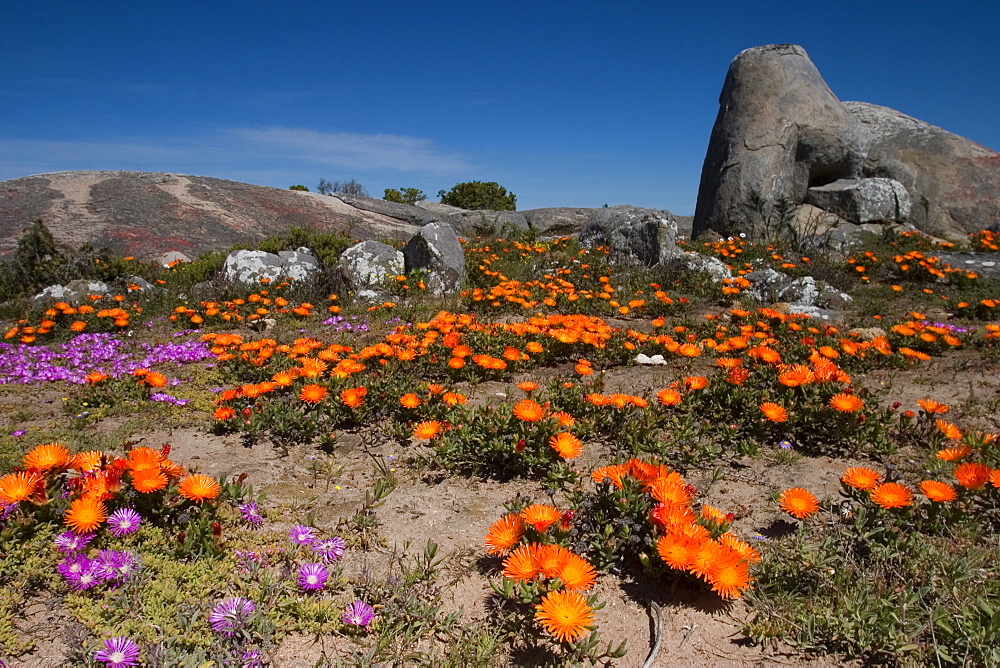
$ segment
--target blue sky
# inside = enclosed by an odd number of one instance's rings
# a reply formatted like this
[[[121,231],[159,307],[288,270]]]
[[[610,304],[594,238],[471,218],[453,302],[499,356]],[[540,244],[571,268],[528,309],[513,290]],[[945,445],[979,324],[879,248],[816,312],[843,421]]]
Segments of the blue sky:
[[[800,43],[839,98],[887,105],[1000,151],[999,10],[989,2],[725,2],[368,2],[74,1],[4,2],[0,17],[0,180],[38,173],[80,169],[164,171],[210,176],[278,187],[357,178],[377,198],[388,187],[417,187],[432,195],[464,180],[496,181],[518,195],[518,209],[630,203],[690,215],[727,65],[743,48],[770,43]]]

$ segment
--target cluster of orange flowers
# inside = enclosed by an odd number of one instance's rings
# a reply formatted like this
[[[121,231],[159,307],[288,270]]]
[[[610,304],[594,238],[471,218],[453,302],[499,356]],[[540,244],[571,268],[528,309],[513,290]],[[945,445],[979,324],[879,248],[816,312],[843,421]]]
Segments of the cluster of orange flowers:
[[[760,561],[760,556],[754,548],[728,531],[733,517],[705,504],[697,514],[692,508],[695,490],[680,474],[662,465],[652,464],[634,458],[622,464],[601,467],[593,471],[592,478],[599,483],[606,480],[619,489],[623,489],[623,479],[627,476],[636,479],[657,503],[651,513],[651,519],[661,534],[656,549],[664,563],[672,569],[684,571],[704,580],[723,598],[739,598],[750,583],[749,564]]]
[[[986,251],[1000,252],[1000,237],[994,232],[990,230],[984,230],[969,235],[970,243],[975,250]]]
[[[201,327],[209,318],[231,324],[246,322],[250,323],[275,314],[290,314],[298,317],[305,318],[315,315],[316,306],[305,301],[293,306],[283,296],[271,296],[270,290],[262,289],[249,295],[245,299],[241,298],[221,302],[205,301],[200,302],[199,309],[183,306],[176,307],[169,318],[173,322],[178,322],[183,318],[193,325]],[[327,308],[331,313],[340,313],[340,307],[334,304]],[[336,301],[338,295],[329,295],[330,301]],[[289,284],[285,283],[274,286],[277,290]]]
[[[79,317],[89,316],[110,321],[118,329],[128,329],[132,315],[142,313],[142,308],[133,304],[131,312],[119,306],[101,309],[97,309],[91,304],[84,304],[73,306],[66,302],[61,301],[55,303],[43,313],[44,317],[37,325],[30,325],[28,320],[20,320],[5,332],[4,339],[18,337],[21,343],[34,343],[38,337],[50,334],[58,327],[62,326],[74,332],[82,332],[88,329],[89,323]],[[114,295],[109,299],[121,303],[126,299],[123,295]],[[98,295],[89,295],[90,302],[95,302],[103,298]]]
[[[553,527],[564,536],[570,530],[572,513],[559,511],[556,507],[544,504],[533,504],[516,513],[505,514],[491,526],[484,540],[487,554],[506,555],[503,564],[503,576],[513,582],[538,584],[546,592],[536,606],[535,618],[548,633],[560,641],[573,642],[580,638],[592,627],[594,619],[592,607],[583,593],[592,588],[596,580],[596,573],[590,562],[562,546],[554,543],[530,542],[519,545],[530,527],[543,540],[548,539],[547,532]]]
[[[173,481],[177,481],[179,496],[199,503],[216,497],[222,489],[217,481],[202,474],[187,474],[184,468],[168,459],[169,444],[158,450],[145,447],[133,448],[125,458],[98,451],[85,451],[74,455],[61,443],[36,445],[22,460],[23,470],[10,473],[0,479],[0,507],[27,501],[40,506],[49,502],[49,483],[60,478],[64,479],[72,498],[64,520],[65,524],[77,534],[96,530],[108,517],[106,502],[113,499],[129,484],[139,493],[147,494],[163,490]]]

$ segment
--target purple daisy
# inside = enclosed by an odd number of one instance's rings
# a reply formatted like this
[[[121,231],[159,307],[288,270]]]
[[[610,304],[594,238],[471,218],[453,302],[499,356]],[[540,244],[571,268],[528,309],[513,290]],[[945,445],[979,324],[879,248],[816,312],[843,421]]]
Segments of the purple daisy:
[[[93,539],[97,535],[93,532],[87,532],[78,534],[68,529],[54,539],[55,544],[58,550],[66,554],[72,554],[78,552],[86,547]]]
[[[256,606],[254,602],[248,599],[240,597],[230,597],[218,602],[208,617],[213,631],[231,637],[243,628],[249,618],[256,610]]]
[[[107,521],[112,535],[116,537],[122,537],[137,531],[142,520],[141,516],[133,508],[120,508],[109,516]]]
[[[289,531],[289,537],[292,542],[301,545],[312,545],[315,540],[315,529],[304,525],[296,525]]]
[[[102,550],[94,561],[106,579],[112,579],[120,582],[128,579],[136,569],[136,556],[129,551]]]
[[[84,558],[87,562],[80,572],[74,575],[70,580],[73,587],[78,590],[86,590],[109,578],[102,567],[97,561]]]
[[[357,600],[347,606],[342,618],[344,624],[366,628],[374,618],[374,611],[372,607],[361,600]]]
[[[307,563],[300,567],[298,580],[299,584],[303,590],[318,590],[323,588],[329,576],[328,570],[321,563]]]
[[[95,652],[94,657],[97,661],[104,662],[108,668],[117,668],[137,665],[140,652],[139,646],[131,640],[125,637],[114,637],[106,640],[103,648]]]
[[[83,574],[91,569],[92,565],[92,560],[83,555],[74,554],[70,556],[56,567],[58,571],[68,583],[75,587]]]
[[[324,563],[333,563],[338,561],[343,555],[346,548],[346,543],[341,537],[334,537],[330,539],[319,540],[312,544],[312,548],[313,552],[320,556]]]
[[[238,508],[244,520],[251,525],[255,527],[259,527],[263,523],[264,519],[256,502],[252,501],[248,501],[239,505]]]

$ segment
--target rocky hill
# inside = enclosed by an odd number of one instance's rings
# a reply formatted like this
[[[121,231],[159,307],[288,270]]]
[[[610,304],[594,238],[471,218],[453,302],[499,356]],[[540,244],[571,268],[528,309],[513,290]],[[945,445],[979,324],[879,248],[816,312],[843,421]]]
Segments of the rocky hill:
[[[419,226],[435,220],[447,221],[462,235],[474,235],[480,227],[500,229],[504,225],[535,230],[544,235],[569,235],[578,233],[594,209],[550,208],[519,212],[472,212],[427,202],[413,206],[369,198],[340,195],[331,196],[254,185],[202,176],[126,171],[72,171],[22,177],[0,182],[0,256],[13,249],[17,237],[33,220],[41,219],[59,243],[77,247],[89,243],[139,257],[151,257],[173,249],[192,256],[211,249],[226,249],[237,243],[251,243],[295,227],[341,232],[357,240],[408,240]],[[690,226],[690,219],[678,218],[682,235]]]

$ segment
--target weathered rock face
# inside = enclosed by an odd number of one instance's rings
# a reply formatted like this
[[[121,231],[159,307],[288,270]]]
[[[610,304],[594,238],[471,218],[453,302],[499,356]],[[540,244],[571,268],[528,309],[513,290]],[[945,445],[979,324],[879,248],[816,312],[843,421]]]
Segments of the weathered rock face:
[[[465,262],[464,253],[456,232],[450,225],[443,223],[431,223],[420,228],[406,244],[403,249],[406,273],[416,270],[423,270],[428,272],[426,283],[428,290],[434,295],[450,295],[457,291],[465,274]]]
[[[417,203],[417,207],[424,209],[452,227],[459,235],[468,238],[485,235],[501,234],[506,230],[527,231],[529,226],[524,214],[520,212],[514,211],[469,210],[425,200]]]
[[[609,261],[616,263],[636,262],[651,267],[665,261],[679,252],[676,245],[677,226],[670,212],[627,206],[594,210],[580,234],[580,243],[586,247],[609,246]]]
[[[755,189],[768,199],[788,198],[794,206],[808,202],[857,224],[876,220],[909,221],[924,232],[955,239],[993,224],[1000,214],[1000,153],[888,108],[857,102],[840,103],[800,46],[772,45],[752,48],[740,53],[730,66],[720,98],[720,106],[703,168],[692,233],[694,237],[709,229],[729,235],[744,228],[746,195]]]
[[[866,174],[890,178],[902,183],[910,193],[913,205],[910,220],[917,228],[935,235],[955,238],[984,229],[1000,220],[1000,154],[967,139],[889,108],[860,102],[844,102],[845,106],[869,132],[871,137],[864,168]]]
[[[308,249],[301,248],[296,251],[280,251],[277,255],[263,251],[247,250],[239,250],[231,252],[224,261],[223,272],[229,282],[250,285],[256,284],[264,277],[274,282],[287,278],[299,281],[304,280],[320,269],[319,263]]]
[[[754,189],[773,200],[783,196],[801,203],[809,187],[860,176],[864,158],[866,136],[860,124],[833,94],[803,49],[795,45],[771,45],[744,50],[731,63],[720,98],[720,110],[713,128],[704,164],[696,207],[693,235],[710,228],[720,232],[731,232],[742,218],[747,193]]]
[[[386,280],[404,273],[405,269],[403,254],[398,250],[385,244],[374,241],[364,241],[348,248],[340,255],[340,265],[345,269],[352,284],[355,288],[365,288],[382,285]]]
[[[364,209],[353,206],[344,199],[312,193],[264,187],[213,178],[175,174],[120,171],[75,171],[31,176],[0,182],[0,255],[14,248],[16,238],[34,219],[41,219],[52,233],[57,243],[78,247],[88,243],[144,258],[154,257],[166,251],[180,251],[194,258],[203,251],[226,249],[234,245],[254,243],[294,227],[341,233],[357,239],[408,239],[417,228],[416,220],[423,220],[421,210],[403,205],[380,214],[370,199]]]

